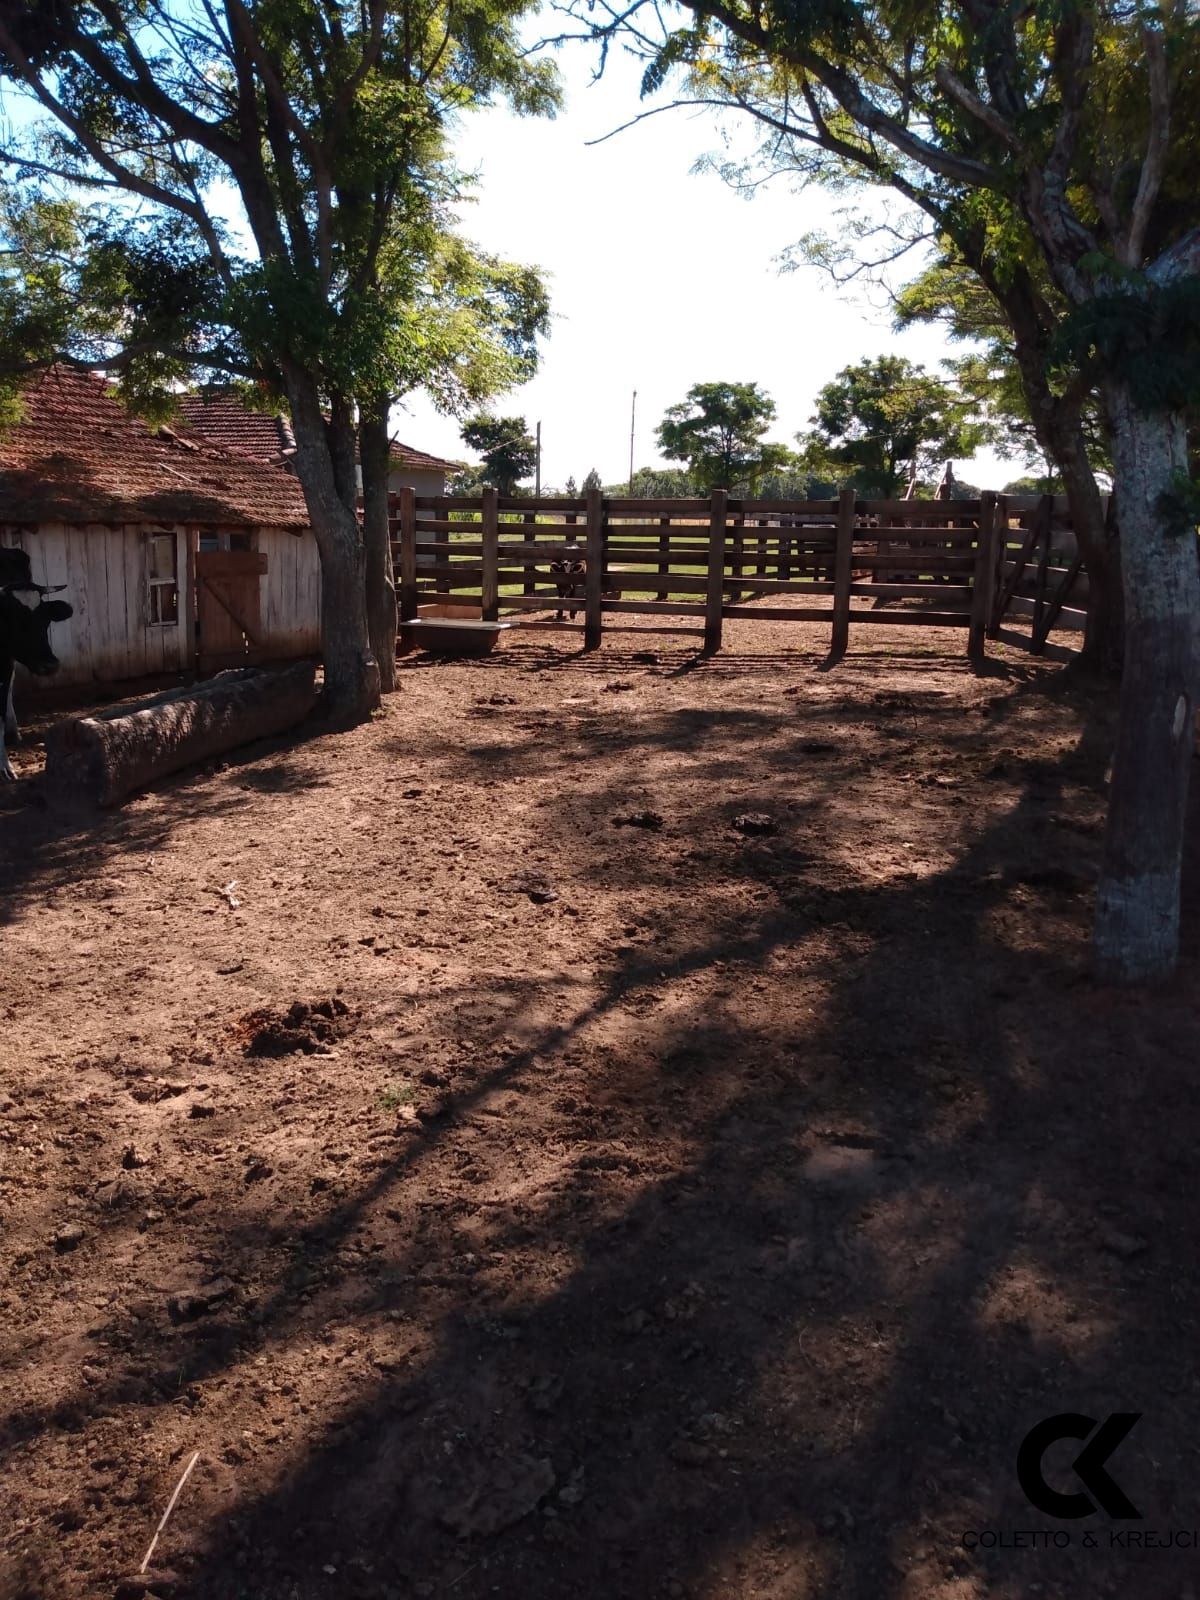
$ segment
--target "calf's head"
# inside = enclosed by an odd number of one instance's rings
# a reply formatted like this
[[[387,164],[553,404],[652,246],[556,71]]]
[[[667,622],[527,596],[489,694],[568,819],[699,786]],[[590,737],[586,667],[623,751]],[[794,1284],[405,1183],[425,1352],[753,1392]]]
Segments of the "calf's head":
[[[60,664],[50,647],[49,630],[51,623],[65,620],[73,615],[73,608],[64,601],[41,601],[34,607],[27,607],[9,593],[0,590],[0,648],[34,675],[49,676],[56,672]]]

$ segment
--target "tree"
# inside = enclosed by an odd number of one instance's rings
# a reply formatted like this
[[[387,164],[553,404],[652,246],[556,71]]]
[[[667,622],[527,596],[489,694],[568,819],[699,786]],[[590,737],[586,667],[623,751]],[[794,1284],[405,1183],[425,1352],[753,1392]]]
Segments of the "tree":
[[[607,486],[606,493],[613,496],[631,495],[641,498],[695,498],[703,493],[686,470],[677,468],[642,467],[636,470],[631,479]]]
[[[315,8],[296,0],[230,0],[196,7],[187,0],[106,0],[96,5],[44,0],[32,6],[0,8],[0,70],[33,109],[17,119],[0,156],[26,186],[52,195],[63,186],[88,196],[94,288],[110,292],[124,274],[137,290],[116,322],[85,316],[62,341],[41,337],[33,350],[27,320],[8,352],[9,371],[56,359],[117,370],[130,400],[160,400],[179,379],[209,374],[266,380],[287,403],[297,443],[296,464],[322,563],[322,628],[326,710],[345,722],[365,715],[378,695],[378,667],[367,640],[363,538],[356,517],[355,429],[359,407],[378,424],[382,398],[405,389],[423,336],[420,302],[396,293],[407,267],[428,259],[455,181],[443,147],[443,128],[455,112],[503,93],[521,110],[551,110],[554,100],[553,70],[525,58],[515,34],[529,0],[329,1]],[[367,449],[368,471],[378,473],[378,451]]]
[[[991,424],[991,443],[1003,453],[1031,461],[1041,457],[1065,498],[1089,575],[1083,662],[1106,673],[1119,673],[1122,649],[1118,530],[1103,501],[1096,471],[1112,469],[1101,399],[1086,374],[1053,358],[1054,341],[1065,310],[1043,271],[1036,298],[1009,278],[985,280],[989,274],[971,268],[947,238],[936,259],[895,297],[897,325],[939,322],[954,339],[972,342],[973,350],[949,365],[956,382]]]
[[[791,455],[785,446],[767,443],[764,437],[777,412],[773,400],[754,383],[699,383],[689,389],[686,400],[669,408],[655,434],[660,449],[666,458],[684,462],[693,481],[705,493],[715,487],[734,488],[745,483],[752,486],[763,473],[786,465]]]
[[[943,462],[973,455],[986,432],[971,416],[972,406],[948,384],[903,357],[883,356],[849,365],[819,392],[812,434],[797,436],[802,446],[801,459],[814,470],[831,469],[867,497],[897,498],[910,478],[935,476]]]
[[[1054,351],[1101,392],[1111,442],[1119,519],[1125,642],[1118,734],[1093,946],[1099,976],[1128,983],[1163,978],[1177,962],[1183,834],[1200,658],[1200,574],[1195,551],[1196,499],[1187,470],[1186,412],[1200,389],[1200,194],[1194,182],[1194,148],[1200,85],[1200,17],[1184,4],[1139,9],[1109,0],[1085,0],[1066,8],[1001,7],[972,0],[761,6],[756,0],[681,0],[692,21],[654,45],[644,87],[654,91],[681,62],[723,102],[746,108],[807,154],[810,174],[826,161],[900,194],[945,234],[1000,299],[1027,359]],[[646,47],[659,13],[648,0],[619,8],[596,0],[604,20],[591,22],[592,36],[621,35]],[[1062,303],[1062,315],[1038,293],[1044,278]]]
[[[414,261],[411,248],[399,275],[393,261],[389,295],[412,309],[411,351],[407,364],[398,361],[391,379],[391,392],[377,389],[359,404],[358,431],[362,479],[368,625],[372,650],[380,664],[382,690],[395,687],[396,599],[391,554],[388,490],[390,463],[389,415],[392,403],[410,390],[424,388],[441,410],[455,414],[533,376],[538,362],[537,338],[548,331],[549,307],[544,283],[537,271],[478,252],[448,231],[434,231],[427,253]]]
[[[593,467],[586,475],[583,481],[582,488],[582,492],[585,496],[591,489],[602,490],[602,486],[601,479],[597,469]]]
[[[536,467],[537,446],[524,417],[498,417],[480,413],[462,425],[461,436],[469,447],[478,451],[483,457],[482,480],[495,486],[501,494],[508,496],[516,494],[518,483],[532,474]]]
[[[573,476],[569,476],[564,489],[564,495],[568,498],[577,498],[579,494],[578,486]]]

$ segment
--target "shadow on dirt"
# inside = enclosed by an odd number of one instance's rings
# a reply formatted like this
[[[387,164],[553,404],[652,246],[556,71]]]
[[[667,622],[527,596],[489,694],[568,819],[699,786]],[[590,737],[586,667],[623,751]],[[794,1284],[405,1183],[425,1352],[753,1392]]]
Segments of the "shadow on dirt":
[[[1022,1500],[1012,1463],[1031,1423],[1058,1411],[1144,1413],[1119,1460],[1120,1483],[1157,1529],[1194,1523],[1187,1406],[1200,1287],[1177,1266],[1193,1254],[1192,1168],[1200,1101],[1171,1029],[1191,1003],[1176,989],[1153,1002],[1095,991],[1086,977],[1082,911],[1099,844],[1092,826],[1110,734],[1102,713],[1052,759],[1003,747],[1012,698],[970,720],[954,699],[914,692],[888,701],[900,730],[866,746],[821,731],[831,721],[867,732],[880,707],[780,700],[760,712],[660,708],[631,719],[630,743],[660,762],[661,833],[612,828],[611,817],[641,797],[639,771],[615,770],[612,727],[571,723],[573,747],[501,719],[504,740],[448,734],[427,760],[444,782],[484,782],[531,764],[564,780],[553,824],[573,846],[559,889],[582,908],[589,882],[624,891],[639,908],[622,945],[597,950],[588,994],[513,1048],[480,1026],[462,1068],[370,1173],[297,1237],[288,1218],[223,1237],[222,1270],[264,1286],[252,1306],[168,1339],[132,1324],[109,1331],[138,1353],[163,1404],[263,1353],[327,1336],[334,1349],[373,1351],[348,1409],[265,1486],[242,1457],[235,1513],[195,1529],[180,1593],[202,1600],[409,1596],[772,1596],[779,1600],[914,1600],[945,1596],[1180,1596],[1195,1570],[1189,1551],[1070,1551],[965,1549],[969,1531],[1055,1528]],[[912,803],[959,788],[943,859],[885,872],[871,852],[903,824],[858,813],[854,775],[867,759],[912,760]],[[150,849],[165,819],[127,819],[85,842],[53,837],[54,876],[90,871],[114,849]],[[0,1436],[20,1439],[122,1401],[122,1389],[78,1390],[54,1412],[11,1412]],[[743,754],[772,754],[752,797],[773,828],[750,839],[731,824]],[[441,996],[446,1013],[493,993],[520,1016],[539,980],[516,974]],[[545,1168],[539,1180],[490,1114],[500,1096],[514,1122],[535,1111]],[[704,805],[672,809],[675,762],[711,782]],[[304,783],[288,761],[246,780],[260,792]],[[207,803],[201,786],[175,791],[171,827]],[[1010,803],[975,816],[983,781],[1003,784]],[[915,754],[935,726],[943,767],[930,773]],[[17,885],[26,896],[48,882],[42,866]]]

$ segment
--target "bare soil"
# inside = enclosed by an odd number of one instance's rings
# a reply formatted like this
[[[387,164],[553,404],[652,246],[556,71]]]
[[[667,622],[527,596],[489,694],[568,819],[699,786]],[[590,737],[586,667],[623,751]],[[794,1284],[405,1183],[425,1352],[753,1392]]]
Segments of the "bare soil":
[[[26,784],[0,810],[3,1041],[0,1050],[0,1597],[13,1600],[171,1593],[183,1600],[631,1597],[736,1600],[1196,1599],[1198,1556],[1175,1536],[1200,1528],[1196,1153],[1200,1119],[1197,907],[1189,901],[1181,976],[1157,993],[1099,991],[1086,975],[1113,697],[1010,651],[971,677],[961,635],[856,629],[852,656],[824,674],[825,629],[732,623],[725,652],[701,664],[687,640],[619,635],[585,658],[567,641],[509,643],[486,661],[408,659],[383,713],[353,733],[260,745],[138,798],[90,825],[59,822]],[[1027,1503],[1013,1468],[1019,1441],[1041,1417],[1142,1413],[1108,1467],[1142,1519],[1056,1521]],[[200,1451],[146,1578],[135,1575],[179,1476]],[[1046,1455],[1050,1484],[1075,1491],[1076,1441]],[[35,771],[37,739],[14,759]]]

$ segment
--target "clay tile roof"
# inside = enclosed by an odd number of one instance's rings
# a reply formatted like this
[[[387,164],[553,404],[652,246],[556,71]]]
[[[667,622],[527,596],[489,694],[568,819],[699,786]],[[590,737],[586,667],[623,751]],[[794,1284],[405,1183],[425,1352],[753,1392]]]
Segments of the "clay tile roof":
[[[447,473],[460,471],[463,466],[462,462],[447,460],[416,449],[393,439],[390,450],[390,460],[393,466],[414,471],[427,471]]]
[[[216,392],[207,394],[188,394],[179,397],[180,414],[183,424],[191,433],[265,461],[285,461],[294,453],[296,445],[288,418],[254,411],[236,393]],[[447,460],[393,440],[390,451],[391,466],[401,470],[449,473],[460,470],[462,463]]]
[[[189,432],[226,448],[233,449],[259,460],[281,462],[295,452],[295,441],[288,418],[256,411],[245,405],[238,395],[230,393],[182,394],[178,399],[180,422]]]
[[[182,427],[155,430],[126,412],[105,378],[57,367],[38,376],[25,391],[23,420],[0,436],[0,522],[29,524],[48,521],[120,523],[153,521],[228,526],[308,528],[309,520],[298,480],[285,470],[188,434]]]

